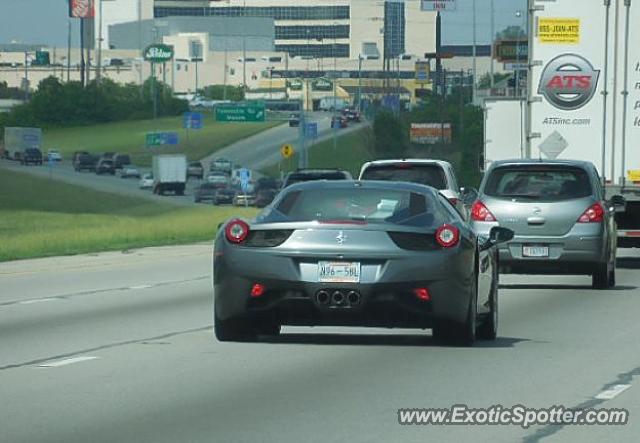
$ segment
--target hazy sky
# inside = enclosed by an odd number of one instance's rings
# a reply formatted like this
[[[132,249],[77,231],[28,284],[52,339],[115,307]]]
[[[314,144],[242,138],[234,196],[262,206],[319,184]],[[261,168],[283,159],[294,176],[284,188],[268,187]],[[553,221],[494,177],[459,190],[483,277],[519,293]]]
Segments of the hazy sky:
[[[14,40],[25,43],[66,46],[67,38],[67,25],[71,20],[72,26],[73,45],[77,47],[79,29],[77,19],[68,19],[67,0],[0,0],[0,43],[8,43]],[[443,44],[470,44],[472,40],[472,8],[473,0],[458,0],[458,7],[456,11],[445,13],[443,17]],[[496,32],[511,24],[521,23],[521,19],[514,17],[517,10],[525,10],[527,0],[494,0],[495,10]],[[477,26],[478,43],[485,43],[490,41],[490,0],[476,0],[477,10],[476,20]]]

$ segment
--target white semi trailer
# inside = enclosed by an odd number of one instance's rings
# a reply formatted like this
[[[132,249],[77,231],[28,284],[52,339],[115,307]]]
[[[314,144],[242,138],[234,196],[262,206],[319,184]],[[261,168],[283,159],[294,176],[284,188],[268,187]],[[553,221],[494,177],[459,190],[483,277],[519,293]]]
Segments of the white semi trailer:
[[[596,0],[592,1],[560,0],[529,0],[529,58],[528,95],[525,108],[524,135],[524,147],[518,157],[548,159],[574,159],[590,161],[596,165],[602,178],[605,196],[609,199],[620,194],[626,201],[626,210],[616,214],[619,246],[640,247],[640,43],[640,0]],[[512,130],[519,117],[508,112],[508,104],[488,103],[485,161],[512,158],[523,140]],[[510,151],[502,140],[499,146],[494,141],[508,134],[514,146]]]

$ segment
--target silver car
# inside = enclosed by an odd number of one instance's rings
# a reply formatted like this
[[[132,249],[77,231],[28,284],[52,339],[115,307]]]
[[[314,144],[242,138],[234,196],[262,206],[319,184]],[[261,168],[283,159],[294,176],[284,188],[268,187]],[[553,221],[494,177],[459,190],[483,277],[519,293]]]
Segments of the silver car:
[[[223,225],[215,240],[213,274],[215,335],[220,341],[250,340],[259,335],[278,335],[281,325],[306,325],[433,328],[437,338],[469,345],[477,338],[496,339],[498,317],[497,243],[511,239],[514,233],[505,228],[495,227],[486,238],[476,236],[468,224],[446,199],[433,188],[409,183],[334,181],[312,181],[286,187],[254,221],[234,219]]]
[[[506,273],[535,274],[582,274],[591,275],[593,288],[603,289],[615,286],[616,232],[613,203],[605,201],[603,188],[596,169],[592,163],[577,161],[554,161],[514,160],[494,162],[486,173],[481,185],[478,199],[471,208],[471,222],[474,229],[479,235],[487,235],[492,227],[499,226],[507,227],[515,232],[515,239],[499,248],[500,270]]]
[[[440,160],[420,159],[390,159],[388,160],[378,160],[365,163],[362,167],[359,176],[359,180],[368,180],[399,181],[415,183],[431,186],[439,190],[462,215],[466,217],[466,212],[463,199],[452,165],[448,162]]]

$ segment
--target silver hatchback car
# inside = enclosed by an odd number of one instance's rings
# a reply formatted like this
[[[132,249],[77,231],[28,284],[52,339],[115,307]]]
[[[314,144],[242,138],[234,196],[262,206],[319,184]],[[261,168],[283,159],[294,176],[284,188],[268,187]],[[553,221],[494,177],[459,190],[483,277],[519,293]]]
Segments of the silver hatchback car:
[[[506,273],[533,274],[582,274],[591,275],[593,288],[603,289],[615,286],[616,228],[614,217],[615,209],[612,203],[605,201],[603,189],[596,168],[590,162],[564,161],[511,160],[494,162],[484,176],[477,201],[472,205],[470,218],[473,228],[480,235],[488,235],[493,226],[503,226],[514,231],[515,239],[499,247],[500,270]]]

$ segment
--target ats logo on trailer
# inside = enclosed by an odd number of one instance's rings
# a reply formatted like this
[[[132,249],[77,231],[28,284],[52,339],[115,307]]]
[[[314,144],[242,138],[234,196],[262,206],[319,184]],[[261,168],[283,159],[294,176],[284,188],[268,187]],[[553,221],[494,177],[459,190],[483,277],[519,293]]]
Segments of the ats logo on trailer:
[[[600,71],[595,69],[589,61],[582,57],[574,54],[566,54],[555,58],[548,63],[542,74],[538,91],[555,107],[567,111],[576,110],[586,105],[592,98],[596,92]]]

